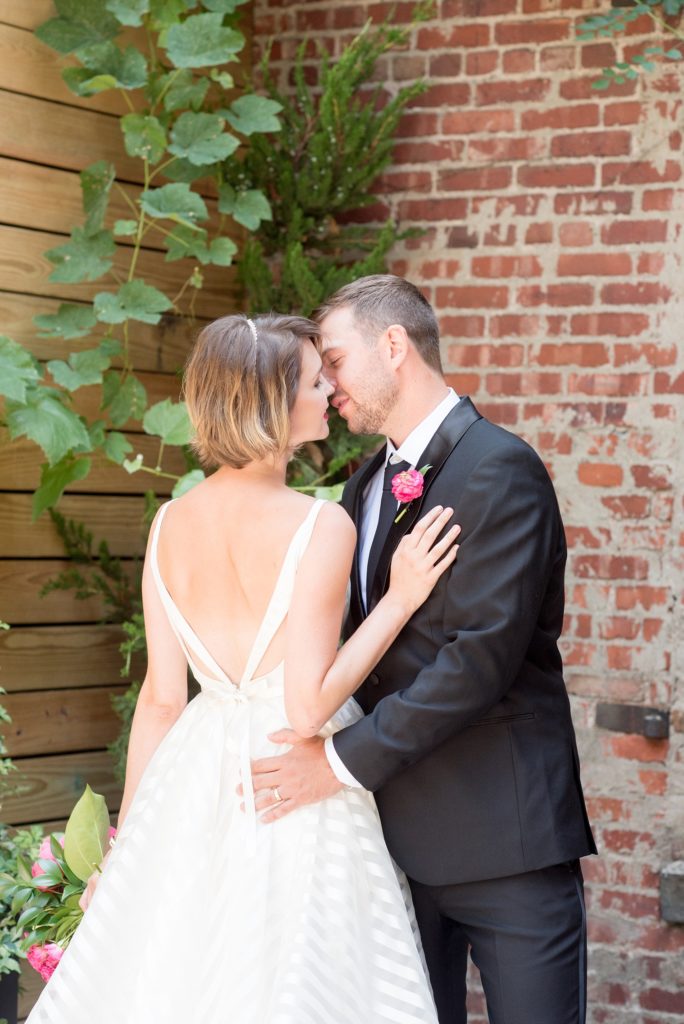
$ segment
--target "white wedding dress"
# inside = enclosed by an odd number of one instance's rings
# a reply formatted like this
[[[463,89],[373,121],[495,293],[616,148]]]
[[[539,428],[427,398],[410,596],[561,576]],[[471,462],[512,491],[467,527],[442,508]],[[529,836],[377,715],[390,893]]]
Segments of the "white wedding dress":
[[[150,761],[87,913],[27,1021],[33,1024],[437,1024],[406,881],[399,876],[386,849],[373,797],[364,790],[346,790],[316,805],[304,807],[271,824],[262,824],[255,815],[248,760],[284,752],[265,737],[285,725],[283,662],[264,676],[253,675],[288,611],[297,568],[323,502],[318,501],[295,532],[239,686],[228,678],[176,607],[159,573],[156,545],[166,505],[159,516],[150,551],[151,566],[162,602],[202,692],[189,703]],[[362,716],[358,705],[350,699],[321,733],[326,736]],[[245,771],[249,786],[245,798],[247,813],[240,811],[236,787]]]

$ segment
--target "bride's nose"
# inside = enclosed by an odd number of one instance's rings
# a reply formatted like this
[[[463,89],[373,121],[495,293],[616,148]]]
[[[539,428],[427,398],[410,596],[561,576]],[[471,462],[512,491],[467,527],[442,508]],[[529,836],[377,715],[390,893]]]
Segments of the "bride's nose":
[[[335,392],[335,386],[330,382],[326,376],[323,377],[325,387],[325,391],[326,397],[328,397]]]

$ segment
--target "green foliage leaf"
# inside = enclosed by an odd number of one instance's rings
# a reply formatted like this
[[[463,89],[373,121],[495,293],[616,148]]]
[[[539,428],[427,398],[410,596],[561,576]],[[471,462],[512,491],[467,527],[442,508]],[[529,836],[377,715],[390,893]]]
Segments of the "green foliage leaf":
[[[128,46],[124,52],[111,41],[87,48],[79,53],[84,66],[80,68],[68,68],[63,71],[62,76],[68,87],[79,96],[89,96],[114,88],[129,90],[141,88],[147,84],[147,65],[143,54],[133,46]]]
[[[222,111],[234,129],[244,135],[250,135],[256,132],[278,132],[282,126],[277,116],[283,108],[281,103],[268,98],[251,94],[238,97],[226,111]]]
[[[34,384],[40,379],[37,362],[30,353],[19,344],[8,337],[0,334],[0,394],[18,402],[26,401],[27,387]]]
[[[242,191],[237,191],[230,185],[223,185],[219,193],[219,211],[230,215],[239,223],[249,230],[255,231],[264,220],[272,221],[272,212],[270,204],[262,191],[257,189],[250,189]]]
[[[168,398],[151,406],[145,414],[143,421],[143,428],[146,433],[160,437],[165,444],[181,445],[187,444],[192,436],[192,427],[184,402],[174,403]]]
[[[68,363],[60,360],[50,360],[46,366],[57,384],[71,392],[81,387],[101,383],[104,371],[110,367],[111,357],[119,348],[117,342],[113,352],[111,346],[104,344],[96,348],[69,354]]]
[[[79,49],[104,42],[115,37],[119,31],[119,24],[107,10],[105,0],[90,0],[86,3],[81,0],[55,0],[55,6],[59,16],[40,25],[35,31],[36,36],[44,43],[62,54],[67,54]]]
[[[96,793],[87,785],[84,793],[75,806],[66,825],[64,841],[64,857],[71,871],[82,881],[86,882],[95,869],[100,865],[107,849],[109,822],[109,816],[104,798]]]
[[[220,266],[229,266],[238,250],[237,245],[230,239],[226,237],[222,237],[212,240],[209,247],[206,261],[200,256],[201,262],[208,262]]]
[[[107,409],[110,421],[114,427],[121,427],[130,419],[139,419],[143,416],[147,403],[147,395],[144,386],[133,374],[129,374],[124,377],[115,371],[111,371],[105,375],[103,383],[103,401],[102,408]]]
[[[118,464],[122,464],[128,453],[132,451],[133,447],[124,434],[117,431],[109,431],[106,436],[103,446],[106,456],[112,461]]]
[[[206,165],[225,159],[237,149],[239,142],[235,137],[224,132],[225,121],[219,115],[188,111],[179,116],[172,130],[169,151],[177,156],[188,160],[195,165]]]
[[[82,419],[64,405],[52,392],[46,389],[36,390],[27,396],[27,405],[18,407],[8,402],[7,421],[11,437],[25,436],[37,443],[44,450],[50,465],[54,465],[68,453],[74,450],[89,451],[90,443],[88,432]]]
[[[181,15],[188,9],[196,6],[196,0],[149,0],[150,6],[150,16],[154,29],[162,30],[176,23]]]
[[[53,466],[43,465],[41,471],[41,480],[38,488],[33,495],[32,510],[32,517],[34,521],[48,508],[56,504],[68,484],[85,478],[91,470],[91,458],[75,458],[68,454]]]
[[[72,230],[70,241],[62,245],[49,250],[45,254],[55,268],[50,275],[50,280],[54,282],[73,283],[96,280],[110,269],[115,249],[115,244],[111,231],[104,230],[91,234],[81,227],[77,227]]]
[[[172,498],[176,498],[181,496],[206,479],[204,472],[200,469],[195,469],[183,475],[175,485],[172,491]]]
[[[168,73],[160,82],[163,89],[165,81],[171,82],[163,96],[164,109],[168,112],[190,108],[195,111],[201,107],[209,87],[209,81],[205,76],[195,79],[191,70],[187,69],[180,69]]]
[[[138,222],[135,220],[118,220],[114,223],[113,232],[115,236],[130,236],[136,233]]]
[[[123,323],[129,318],[152,324],[157,324],[161,318],[161,314],[171,308],[172,304],[169,298],[156,288],[136,279],[121,286],[117,292],[100,292],[95,296],[94,307],[98,320],[112,324]]]
[[[126,150],[129,156],[138,157],[149,160],[153,164],[158,162],[165,152],[167,143],[165,130],[159,120],[154,116],[131,113],[124,116],[121,120],[121,124],[124,135],[124,142]]]
[[[249,0],[201,0],[203,7],[212,12],[220,12],[226,14],[232,14],[240,6]]]
[[[88,235],[96,234],[102,229],[108,203],[110,190],[115,177],[115,165],[103,160],[91,165],[80,173],[83,207],[87,218],[83,228]]]
[[[124,458],[122,464],[125,471],[131,475],[139,471],[143,464],[144,459],[142,454],[138,453],[133,459]]]
[[[209,217],[206,205],[200,194],[192,191],[186,183],[172,183],[142,193],[139,201],[142,208],[149,216],[156,218],[167,218],[192,227],[200,220],[205,220]]]
[[[149,11],[149,0],[106,0],[106,8],[121,24],[131,26],[140,26],[142,23],[142,16]]]
[[[190,16],[183,23],[171,25],[166,35],[165,43],[168,56],[176,68],[193,68],[228,63],[244,46],[244,36],[235,30],[223,26],[223,15],[219,13],[207,13]]]

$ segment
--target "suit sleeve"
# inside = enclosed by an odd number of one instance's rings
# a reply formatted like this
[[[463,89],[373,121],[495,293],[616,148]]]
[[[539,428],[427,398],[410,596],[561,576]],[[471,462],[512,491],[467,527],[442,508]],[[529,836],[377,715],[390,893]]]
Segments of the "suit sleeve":
[[[506,446],[485,455],[472,471],[455,510],[455,520],[463,527],[457,561],[437,598],[443,600],[444,630],[447,639],[432,663],[424,667],[409,686],[382,699],[370,715],[334,735],[334,747],[345,766],[368,790],[377,790],[396,774],[422,758],[443,742],[484,715],[503,698],[519,672],[535,630],[554,564],[566,554],[555,494],[544,465],[532,449],[522,446]]]

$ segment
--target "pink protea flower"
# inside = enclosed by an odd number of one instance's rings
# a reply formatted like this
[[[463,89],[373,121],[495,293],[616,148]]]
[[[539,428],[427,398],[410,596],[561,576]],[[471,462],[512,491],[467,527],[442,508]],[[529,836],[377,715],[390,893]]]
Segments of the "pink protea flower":
[[[393,477],[391,485],[392,493],[399,503],[405,505],[422,496],[424,488],[424,476],[431,466],[427,465],[418,470],[411,469],[398,473]],[[395,520],[395,524],[399,521],[406,511],[404,507]]]
[[[43,946],[34,945],[30,947],[27,953],[27,959],[29,963],[40,975],[43,980],[48,982],[62,957],[64,949],[55,943],[48,943]]]

